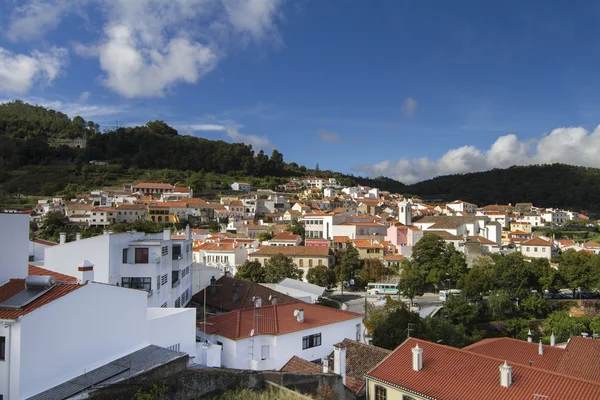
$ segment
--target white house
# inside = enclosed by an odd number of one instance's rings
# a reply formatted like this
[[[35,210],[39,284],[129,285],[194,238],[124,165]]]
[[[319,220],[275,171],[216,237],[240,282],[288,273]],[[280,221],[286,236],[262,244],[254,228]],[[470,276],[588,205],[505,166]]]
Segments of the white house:
[[[263,299],[258,299],[256,308],[246,308],[207,318],[206,325],[201,320],[197,324],[199,337],[212,343],[222,344],[222,367],[238,369],[264,370],[281,369],[293,355],[309,361],[320,360],[330,354],[332,346],[346,338],[362,341],[364,328],[362,322],[363,316],[356,313],[300,302],[259,307]]]
[[[235,240],[227,240],[222,242],[220,238],[215,241],[207,241],[199,245],[194,248],[194,254],[195,262],[202,265],[219,269],[222,274],[228,273],[234,276],[237,272],[237,267],[245,262],[247,258],[247,250],[243,243],[239,243]]]
[[[538,214],[534,213],[524,213],[522,217],[518,220],[523,222],[527,222],[531,224],[531,226],[541,226],[543,225],[542,216]]]
[[[240,191],[249,192],[251,189],[251,187],[249,183],[245,182],[234,182],[231,186],[232,190],[236,191]]]
[[[477,209],[477,205],[472,203],[467,202],[460,200],[456,200],[452,202],[445,205],[451,209],[455,212],[461,212],[474,213]]]
[[[549,242],[540,238],[535,237],[521,243],[521,253],[525,256],[535,258],[544,258],[551,259],[552,255],[552,244]]]
[[[307,239],[316,238],[324,238],[332,241],[334,235],[333,230],[333,226],[345,221],[347,217],[331,214],[327,214],[320,212],[313,213],[308,213],[297,219],[304,224],[306,237]]]
[[[103,235],[66,243],[46,249],[45,254],[44,268],[75,277],[82,260],[88,260],[94,265],[95,279],[98,282],[145,290],[148,295],[147,299],[148,307],[184,307],[191,299],[191,289],[192,241],[189,231],[185,237],[171,239],[170,230],[166,229],[163,233],[147,235],[141,232],[131,232],[115,234],[107,233]]]
[[[147,208],[143,205],[121,203],[117,203],[116,212],[116,223],[129,223],[137,221],[142,221],[147,220],[148,212]]]

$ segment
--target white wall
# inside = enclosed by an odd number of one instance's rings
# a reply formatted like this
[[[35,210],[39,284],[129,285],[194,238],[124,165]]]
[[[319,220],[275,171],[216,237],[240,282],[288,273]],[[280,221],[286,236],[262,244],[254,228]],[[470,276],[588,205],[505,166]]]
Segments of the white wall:
[[[218,280],[222,275],[222,271],[217,268],[211,267],[201,264],[194,263],[192,266],[192,295],[199,293],[203,289],[210,284],[210,281],[213,276]]]
[[[148,326],[148,339],[150,343],[163,347],[168,347],[179,344],[180,351],[186,352],[192,356],[196,357],[196,310],[192,308],[147,308]]]
[[[25,278],[28,274],[29,241],[28,243],[29,231],[29,215],[23,214],[0,214],[0,250],[2,254],[0,258],[0,284],[6,282],[11,278]]]
[[[22,317],[12,333],[20,335],[20,362],[17,370],[11,370],[11,378],[20,377],[20,393],[16,398],[26,398],[107,363],[148,345],[146,315],[146,293],[142,291],[119,288],[101,284],[89,283],[81,288],[46,305]]]
[[[96,237],[84,239],[77,241],[69,242],[65,244],[49,247],[45,251],[44,268],[71,276],[77,276],[78,270],[78,266],[83,260],[87,260],[94,264],[94,279],[99,282],[109,283],[109,239],[111,235],[102,235]]]

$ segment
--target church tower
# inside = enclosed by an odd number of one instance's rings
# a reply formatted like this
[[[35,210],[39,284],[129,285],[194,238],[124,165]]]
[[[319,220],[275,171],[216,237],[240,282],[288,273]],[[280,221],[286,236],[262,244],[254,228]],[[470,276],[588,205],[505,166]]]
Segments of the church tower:
[[[411,226],[412,224],[412,202],[409,200],[404,200],[404,201],[398,203],[398,221],[402,224],[407,226]]]

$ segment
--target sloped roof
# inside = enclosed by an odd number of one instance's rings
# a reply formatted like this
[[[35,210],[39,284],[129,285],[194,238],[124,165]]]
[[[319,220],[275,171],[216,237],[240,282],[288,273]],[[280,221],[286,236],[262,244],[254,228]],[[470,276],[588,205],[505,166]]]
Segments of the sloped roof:
[[[568,343],[564,353],[556,367],[555,371],[560,373],[579,378],[596,382],[600,384],[600,368],[598,368],[598,360],[600,360],[600,341],[588,338],[574,336]]]
[[[217,280],[213,294],[210,289],[207,292],[207,306],[224,311],[231,311],[243,308],[250,308],[254,306],[252,297],[260,297],[264,305],[271,304],[269,298],[272,296],[276,297],[278,304],[297,302],[298,300],[290,296],[283,294],[272,289],[256,283],[227,276],[224,276]],[[193,300],[199,304],[203,304],[204,298],[204,290],[193,296]],[[233,289],[235,284],[238,288],[238,298],[234,303],[233,298]]]
[[[286,256],[302,256],[325,257],[329,255],[329,247],[307,246],[264,246],[255,252],[250,254],[249,257],[270,256],[276,255],[280,253]]]
[[[256,308],[246,308],[207,318],[207,333],[216,334],[234,340],[238,340],[250,337],[250,333],[254,330],[254,335],[281,335],[296,332],[349,320],[362,318],[362,315],[353,312],[340,310],[328,307],[296,301],[292,303],[264,306],[259,308],[260,317],[255,322]],[[294,313],[298,309],[304,309],[304,321],[299,323]],[[197,321],[197,327],[202,330],[204,329],[203,321]]]
[[[43,276],[51,276],[55,277],[57,281],[62,282],[77,282],[77,278],[67,275],[63,274],[36,266],[32,265],[28,265],[28,275]]]
[[[171,185],[163,183],[147,182],[140,182],[133,186],[134,189],[140,188],[161,189],[172,189],[175,187]]]
[[[280,370],[280,372],[305,373],[322,373],[322,367],[312,362],[303,359],[299,357],[294,355]]]
[[[34,239],[31,241],[45,246],[54,246],[58,245],[58,243],[50,241],[39,239]]]
[[[480,243],[483,245],[487,245],[498,246],[498,244],[484,237],[480,236],[468,236],[468,240],[471,241],[475,241]]]
[[[466,347],[463,349],[474,353],[484,355],[495,358],[507,360],[510,363],[516,363],[524,365],[530,365],[534,367],[551,371],[555,370],[561,358],[565,353],[564,348],[543,345],[543,355],[538,355],[539,343],[530,343],[526,341],[510,338],[492,338],[485,339]]]
[[[356,239],[352,241],[355,247],[362,249],[380,249],[384,248],[384,245],[380,243],[376,243],[366,239]]]
[[[372,378],[434,399],[455,400],[497,400],[532,399],[534,394],[544,395],[551,399],[574,399],[583,400],[600,398],[600,384],[545,370],[517,363],[511,363],[513,380],[511,387],[507,388],[500,385],[499,367],[506,359],[494,358],[463,349],[459,349],[418,339],[410,338],[393,351],[387,358],[366,375]],[[417,345],[423,349],[423,368],[419,371],[412,370],[412,349]]]
[[[533,238],[523,242],[522,245],[537,246],[549,246],[549,248],[552,244],[549,242],[538,237],[535,237]]]
[[[365,385],[365,374],[369,371],[391,352],[389,350],[371,345],[364,344],[350,339],[345,339],[341,342],[333,346],[342,346],[346,348],[346,386],[356,394],[360,392]],[[334,359],[333,351],[328,358],[332,363]]]
[[[84,284],[76,284],[58,283],[40,296],[20,309],[0,309],[0,319],[13,320],[29,313],[86,285]],[[0,304],[23,290],[25,287],[25,279],[10,279],[9,281],[0,287]]]
[[[596,242],[592,241],[588,241],[583,244],[583,247],[587,249],[596,248],[600,248],[600,244]]]
[[[270,240],[273,241],[291,241],[295,242],[301,237],[298,235],[296,235],[290,232],[282,232],[277,235]]]

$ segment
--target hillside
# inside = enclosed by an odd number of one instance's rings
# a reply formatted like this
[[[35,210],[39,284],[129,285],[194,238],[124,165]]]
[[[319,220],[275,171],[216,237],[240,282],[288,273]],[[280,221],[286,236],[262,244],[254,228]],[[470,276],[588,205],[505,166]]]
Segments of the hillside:
[[[462,199],[479,205],[492,204],[504,204],[522,202],[530,202],[539,207],[561,207],[594,212],[600,211],[600,169],[574,166],[562,164],[553,164],[549,165],[515,166],[505,169],[495,169],[490,171],[457,175],[451,175],[439,177],[407,186],[406,190],[411,193],[415,193],[424,198],[441,198],[447,200]]]
[[[449,201],[460,199],[478,204],[529,202],[542,207],[562,207],[589,212],[600,212],[600,169],[571,166],[560,164],[517,167],[460,175],[448,175],[409,185],[385,177],[365,178],[328,171],[317,171],[284,160],[283,154],[275,150],[269,155],[242,143],[231,143],[178,134],[176,130],[162,121],[153,121],[141,126],[122,128],[100,132],[97,124],[77,116],[71,119],[66,114],[17,101],[0,105],[0,195],[20,194],[35,195],[72,194],[78,191],[108,185],[115,185],[136,180],[157,180],[190,186],[197,192],[205,190],[227,190],[234,180],[248,180],[254,186],[274,188],[294,177],[314,175],[326,178],[334,177],[344,185],[363,184],[396,193],[414,194],[426,199],[438,199]],[[82,149],[67,146],[64,142],[78,137],[87,139],[87,146]],[[107,166],[90,166],[92,160],[107,161]]]

